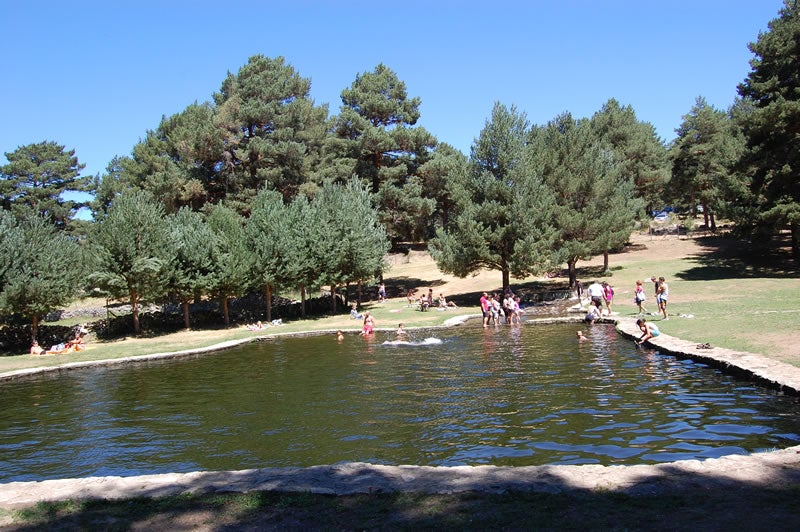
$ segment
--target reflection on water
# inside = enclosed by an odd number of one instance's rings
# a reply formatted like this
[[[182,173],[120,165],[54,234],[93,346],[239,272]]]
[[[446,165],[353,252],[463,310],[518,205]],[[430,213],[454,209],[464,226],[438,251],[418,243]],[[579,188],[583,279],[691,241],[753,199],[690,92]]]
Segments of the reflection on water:
[[[51,478],[317,465],[351,461],[391,464],[443,465],[636,464],[712,457],[793,445],[800,442],[797,403],[693,362],[660,355],[619,337],[610,326],[557,325],[486,328],[468,325],[453,329],[410,333],[406,343],[394,343],[395,335],[378,333],[371,340],[349,334],[342,343],[329,336],[277,340],[186,360],[157,362],[132,367],[96,369],[0,386],[0,478],[2,482]],[[583,329],[590,341],[577,343],[575,330]]]

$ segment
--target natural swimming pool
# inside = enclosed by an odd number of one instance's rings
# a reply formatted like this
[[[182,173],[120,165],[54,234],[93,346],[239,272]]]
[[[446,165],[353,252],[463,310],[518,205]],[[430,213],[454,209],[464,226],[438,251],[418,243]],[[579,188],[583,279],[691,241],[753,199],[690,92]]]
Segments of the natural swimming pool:
[[[356,461],[384,464],[449,465],[636,464],[714,457],[800,444],[800,409],[792,397],[779,397],[773,392],[699,364],[643,349],[617,335],[612,326],[553,325],[489,328],[467,325],[450,329],[411,332],[412,345],[383,345],[395,336],[378,332],[371,341],[351,334],[340,344],[333,335],[278,339],[193,358],[87,370],[0,385],[0,482],[55,478],[314,465]],[[580,328],[591,340],[579,344],[573,335]]]

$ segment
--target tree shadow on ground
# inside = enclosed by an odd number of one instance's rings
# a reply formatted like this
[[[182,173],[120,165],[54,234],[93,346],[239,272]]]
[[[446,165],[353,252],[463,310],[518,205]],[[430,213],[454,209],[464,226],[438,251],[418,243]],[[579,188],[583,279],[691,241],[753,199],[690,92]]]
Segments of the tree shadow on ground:
[[[339,471],[324,467],[322,486],[302,476],[317,468],[297,469],[284,476],[271,474],[268,470],[204,473],[178,486],[160,484],[142,488],[138,497],[116,500],[87,499],[81,501],[40,503],[10,529],[22,531],[48,529],[174,529],[205,528],[212,524],[214,530],[359,529],[404,530],[417,528],[453,530],[476,529],[521,529],[708,530],[794,530],[799,519],[800,473],[794,460],[785,467],[773,467],[758,482],[730,476],[726,472],[694,471],[675,463],[640,470],[615,486],[589,489],[582,475],[591,473],[556,467],[528,468],[516,475],[511,468],[476,469],[466,474],[462,468],[432,468],[425,488],[406,489],[426,473],[407,470],[401,475],[354,463]],[[250,482],[271,484],[269,490],[232,488],[249,474],[258,476]],[[340,495],[331,494],[327,479],[335,483]]]
[[[695,239],[701,247],[700,252],[688,258],[697,265],[676,274],[679,279],[690,281],[702,281],[744,278],[781,278],[800,275],[800,269],[791,257],[790,248],[786,237],[782,235],[771,241],[756,245],[750,242],[731,236],[712,236]]]

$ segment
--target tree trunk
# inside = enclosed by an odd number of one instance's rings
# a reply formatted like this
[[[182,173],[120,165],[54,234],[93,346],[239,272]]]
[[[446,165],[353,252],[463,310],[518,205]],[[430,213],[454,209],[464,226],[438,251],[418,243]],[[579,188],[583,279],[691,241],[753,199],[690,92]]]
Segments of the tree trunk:
[[[265,292],[266,298],[266,319],[269,324],[272,320],[271,315],[271,301],[272,297],[271,284],[266,282]]]
[[[221,304],[223,312],[224,326],[228,327],[230,323],[229,315],[228,302],[228,296],[222,296],[221,300]]]
[[[301,315],[302,319],[306,319],[306,290],[305,286],[301,286]]]
[[[568,267],[569,283],[570,288],[575,288],[576,284],[576,260],[569,260],[567,263]]]
[[[706,202],[703,202],[702,205],[703,206],[704,222],[706,229],[710,229],[709,211]]]
[[[360,279],[357,284],[357,308],[361,308],[362,298],[362,282]]]
[[[716,230],[716,224],[715,217],[713,212],[709,212],[710,222],[711,226],[711,231],[715,232]]]
[[[604,257],[604,261],[603,272],[608,272],[609,270],[609,254],[608,250],[606,250],[603,255]]]
[[[184,324],[186,329],[190,329],[190,321],[189,300],[187,299],[183,301],[183,308]]]
[[[509,289],[510,285],[510,273],[508,267],[503,267],[502,272],[502,281],[503,293],[504,293]]]
[[[31,342],[37,338],[38,331],[39,317],[38,313],[35,313],[32,318],[32,323]]]
[[[337,309],[336,287],[336,286],[332,284],[331,287],[332,307],[332,311],[335,316]]]
[[[140,326],[138,308],[138,294],[134,291],[130,291],[130,297],[131,303],[133,324],[134,330],[134,334],[139,335],[140,333]]]
[[[800,261],[800,234],[798,234],[800,231],[800,224],[796,223],[790,223],[791,246],[792,256],[796,262]]]

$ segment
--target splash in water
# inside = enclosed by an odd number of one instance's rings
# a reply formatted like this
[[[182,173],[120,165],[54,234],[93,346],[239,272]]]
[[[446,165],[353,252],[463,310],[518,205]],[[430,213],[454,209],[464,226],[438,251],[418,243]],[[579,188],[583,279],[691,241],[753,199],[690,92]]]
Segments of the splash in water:
[[[395,346],[423,346],[438,345],[443,343],[441,339],[433,337],[430,337],[420,341],[408,341],[404,340],[384,341],[382,345]]]

